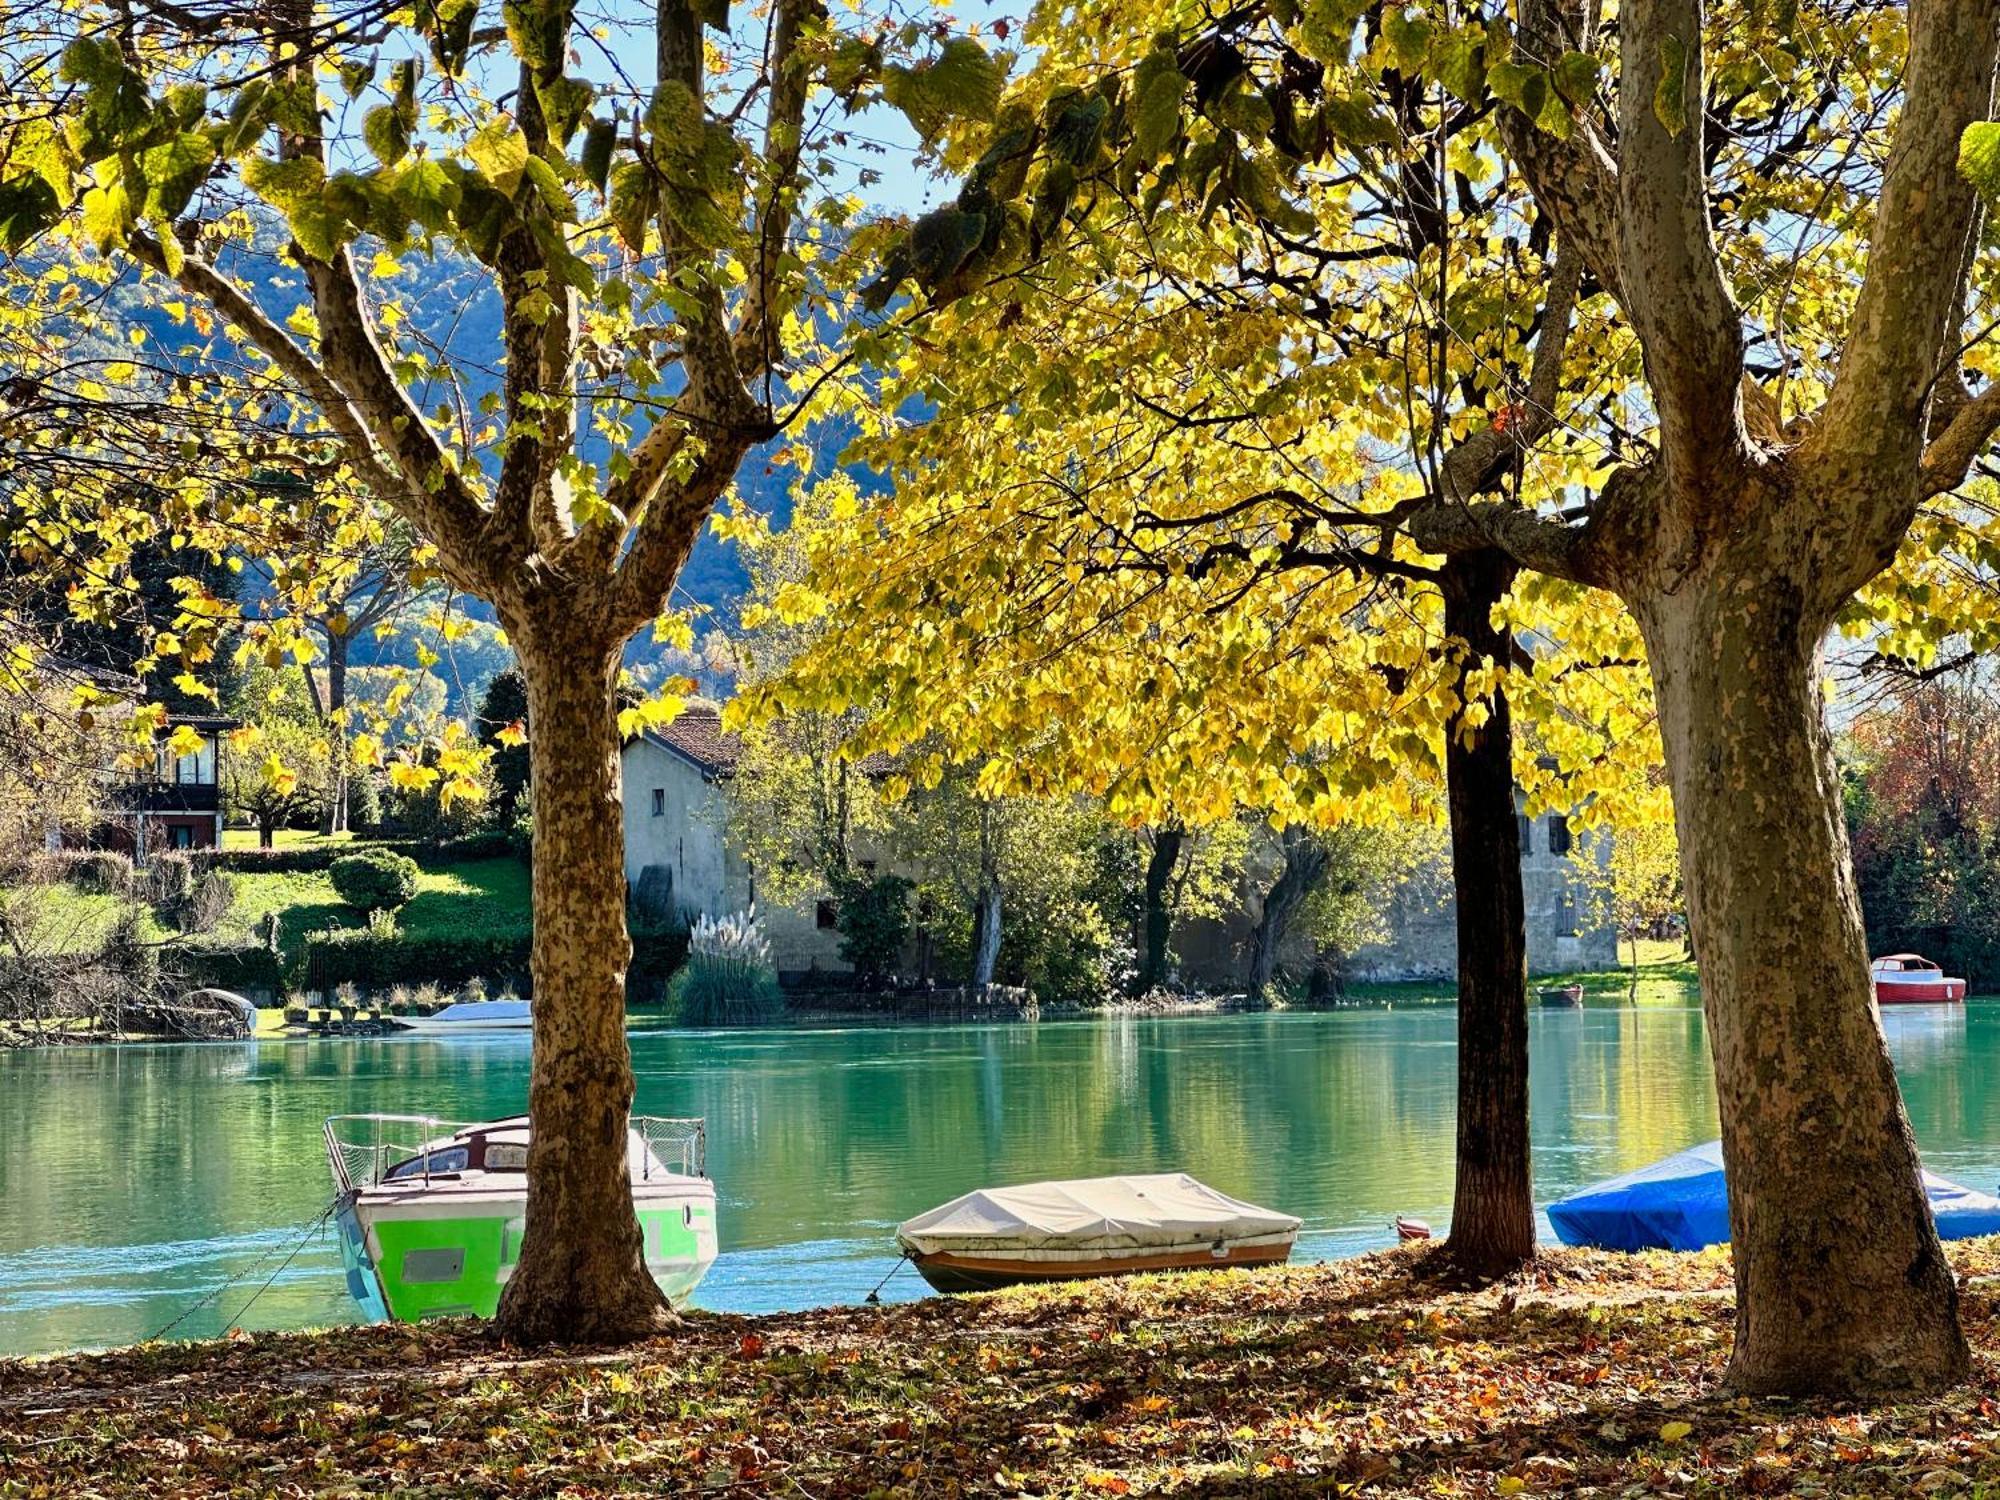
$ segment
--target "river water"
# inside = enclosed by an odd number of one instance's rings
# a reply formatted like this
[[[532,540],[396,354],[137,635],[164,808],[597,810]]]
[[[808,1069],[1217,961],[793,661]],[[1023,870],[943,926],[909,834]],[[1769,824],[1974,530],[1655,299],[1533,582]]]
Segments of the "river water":
[[[1449,1006],[1404,1006],[1316,1014],[1101,1020],[1023,1025],[633,1032],[640,1112],[706,1117],[723,1255],[694,1299],[712,1309],[763,1311],[859,1300],[894,1263],[893,1225],[973,1187],[1044,1178],[1184,1169],[1227,1192],[1304,1218],[1298,1260],[1387,1245],[1395,1213],[1446,1220],[1451,1191],[1456,1020]],[[242,1277],[176,1326],[175,1337],[218,1333],[276,1271],[241,1321],[250,1328],[327,1325],[352,1318],[331,1237],[300,1240],[331,1194],[319,1127],[331,1113],[380,1111],[476,1120],[523,1110],[530,1052],[525,1036],[276,1042],[0,1052],[0,1354],[115,1345],[149,1337],[217,1287]],[[1654,1006],[1535,1012],[1532,1023],[1533,1134],[1539,1202],[1715,1135],[1714,1086],[1697,1008]],[[1913,1122],[1931,1169],[1990,1193],[2000,1184],[2000,1002],[1911,1008],[1884,1017]],[[889,1282],[884,1298],[920,1295],[923,1284],[906,1268]]]

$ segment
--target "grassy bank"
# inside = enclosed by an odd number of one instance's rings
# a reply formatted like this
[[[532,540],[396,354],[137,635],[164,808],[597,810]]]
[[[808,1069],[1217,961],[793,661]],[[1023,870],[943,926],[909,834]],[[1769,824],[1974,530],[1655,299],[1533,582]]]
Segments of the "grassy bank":
[[[520,859],[504,856],[422,869],[415,898],[398,913],[398,928],[412,938],[476,931],[521,929],[530,921],[530,870]],[[275,913],[280,921],[281,941],[288,957],[295,956],[310,931],[362,925],[360,915],[340,901],[326,872],[230,871],[236,898],[214,934],[217,939],[247,938],[260,934],[265,916]],[[28,888],[38,943],[52,951],[85,952],[102,946],[126,903],[112,895],[82,892],[62,883]],[[141,939],[158,942],[173,935],[151,910],[143,910]]]
[[[1634,995],[1638,1004],[1682,1004],[1699,1000],[1695,965],[1686,956],[1685,945],[1678,941],[1643,940],[1639,943],[1635,993],[1635,970],[1630,966],[1604,970],[1589,970],[1530,976],[1530,991],[1543,987],[1582,984],[1586,1003],[1624,1003]],[[1455,984],[1419,981],[1387,983],[1350,983],[1345,989],[1350,998],[1387,1001],[1455,998]]]
[[[1625,1257],[1556,1251],[1535,1276],[1482,1294],[1443,1292],[1422,1279],[1420,1255],[1403,1250],[1320,1268],[1192,1276],[759,1318],[693,1314],[679,1336],[610,1356],[530,1356],[493,1344],[474,1324],[257,1337],[0,1366],[0,1494],[499,1494],[533,1496],[663,1493],[806,1496],[995,1494],[1730,1495],[1757,1493],[1972,1496],[2000,1482],[2000,1336],[1984,1282],[1970,1285],[1964,1313],[1980,1356],[1973,1384],[1935,1400],[1864,1407],[1736,1400],[1718,1387],[1731,1329],[1726,1255]],[[2000,1248],[1985,1242],[1952,1249],[1960,1271],[1983,1277],[2000,1269]]]

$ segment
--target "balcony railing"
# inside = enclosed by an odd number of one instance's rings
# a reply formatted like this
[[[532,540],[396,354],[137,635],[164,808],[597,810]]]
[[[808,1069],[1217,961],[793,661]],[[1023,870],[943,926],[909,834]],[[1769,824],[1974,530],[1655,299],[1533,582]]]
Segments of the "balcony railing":
[[[216,813],[219,809],[219,788],[213,783],[142,782],[130,784],[122,790],[121,798],[130,808],[150,813]]]

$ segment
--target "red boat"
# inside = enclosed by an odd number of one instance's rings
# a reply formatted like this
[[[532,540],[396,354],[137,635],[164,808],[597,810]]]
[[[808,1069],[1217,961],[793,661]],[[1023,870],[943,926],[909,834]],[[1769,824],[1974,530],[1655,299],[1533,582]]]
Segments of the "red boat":
[[[1966,979],[1945,976],[1938,965],[1914,953],[1891,954],[1874,960],[1871,972],[1878,1004],[1943,1003],[1963,1003],[1967,990]]]

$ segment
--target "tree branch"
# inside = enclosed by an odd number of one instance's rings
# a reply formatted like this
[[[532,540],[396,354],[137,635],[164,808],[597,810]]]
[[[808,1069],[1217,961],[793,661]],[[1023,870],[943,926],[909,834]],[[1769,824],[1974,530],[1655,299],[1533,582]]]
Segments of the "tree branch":
[[[1725,284],[1712,234],[1703,152],[1706,125],[1702,0],[1627,0],[1620,13],[1618,237],[1622,300],[1641,340],[1645,368],[1660,418],[1663,450],[1677,471],[1698,472],[1731,462],[1741,453],[1744,439],[1739,407],[1743,365],[1742,321]]]
[[[1883,484],[1905,498],[1909,465],[1916,459],[1924,430],[1924,410],[1954,339],[1960,271],[1975,217],[1975,191],[1956,169],[1964,129],[1988,116],[1992,103],[2000,4],[1993,0],[1910,0],[1905,103],[1885,172],[1865,277],[1831,394],[1818,430],[1817,447],[1855,482]],[[1978,426],[1953,420],[1933,448],[1945,472]],[[1968,450],[1957,471],[1961,478],[1973,455]],[[1929,456],[1924,459],[1925,483],[1933,482]]]
[[[1575,118],[1570,139],[1566,142],[1539,128],[1517,108],[1501,107],[1496,122],[1510,157],[1522,170],[1537,204],[1549,214],[1561,237],[1577,251],[1598,283],[1615,297],[1622,297],[1617,214],[1619,169],[1585,100],[1571,100]],[[1522,0],[1516,49],[1523,62],[1552,68],[1566,51],[1592,51],[1584,0]]]

